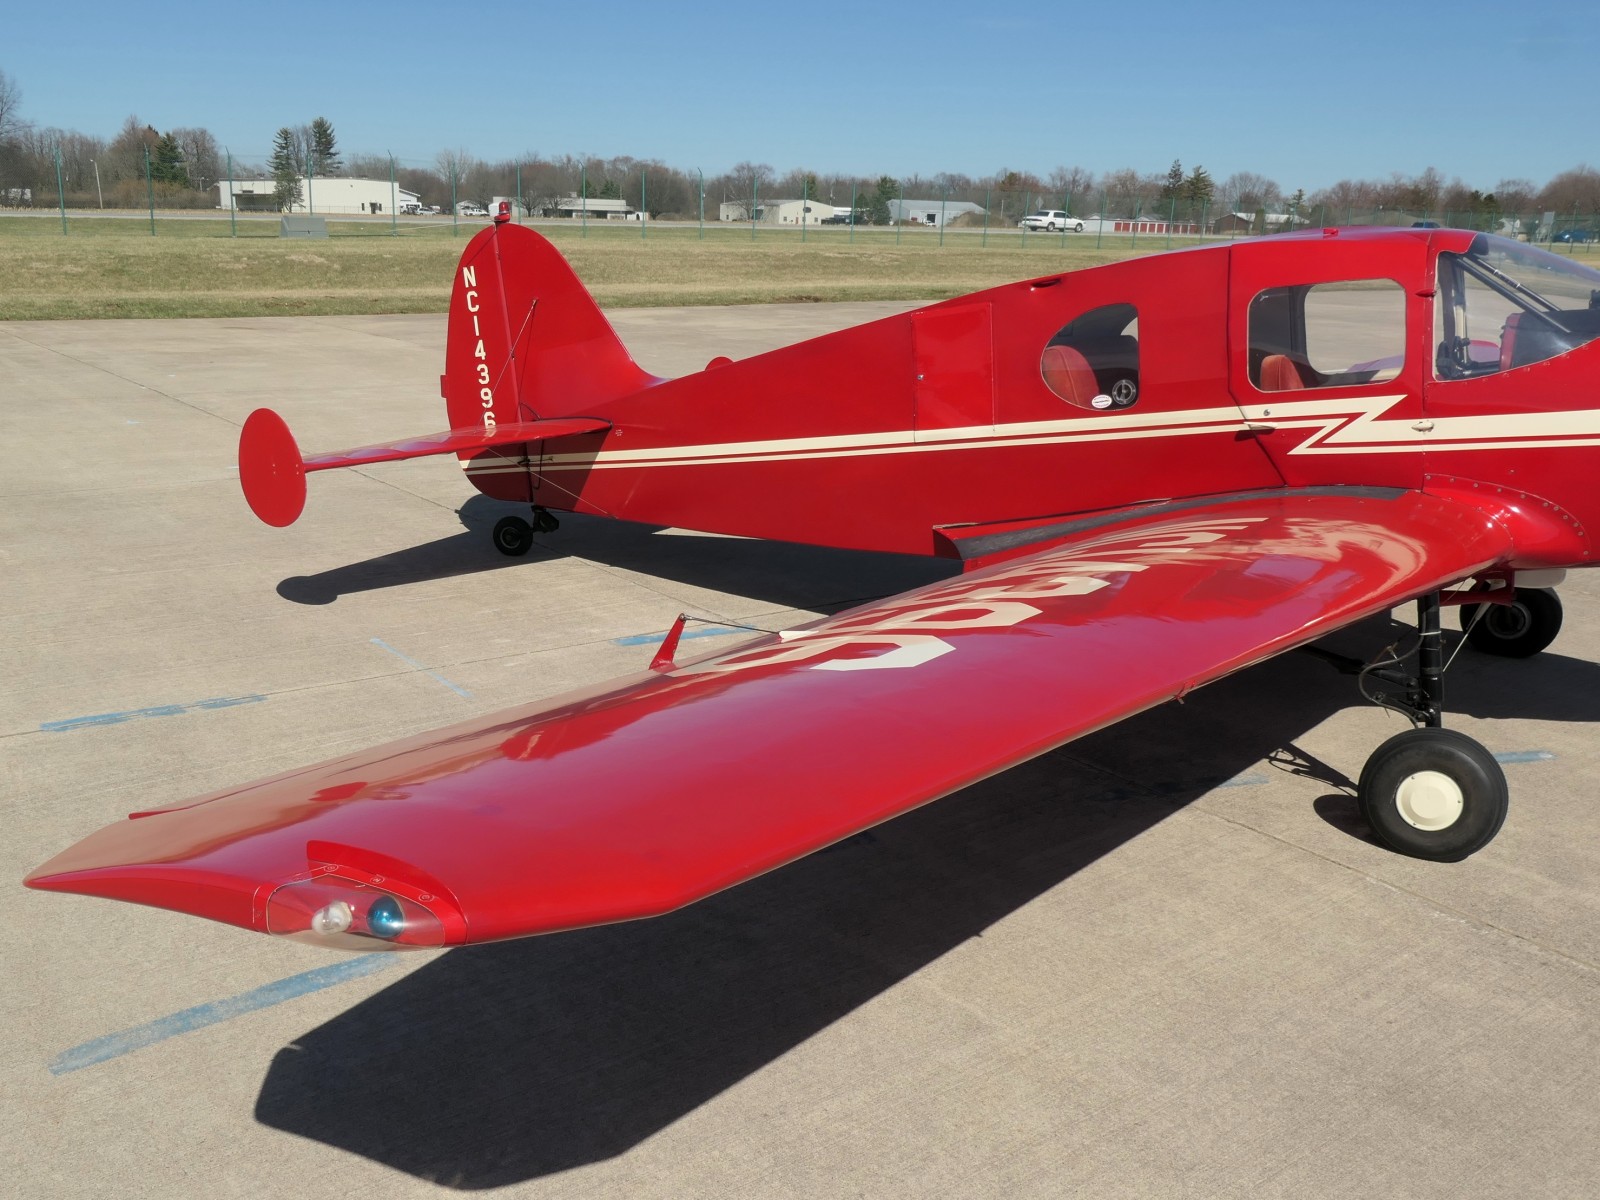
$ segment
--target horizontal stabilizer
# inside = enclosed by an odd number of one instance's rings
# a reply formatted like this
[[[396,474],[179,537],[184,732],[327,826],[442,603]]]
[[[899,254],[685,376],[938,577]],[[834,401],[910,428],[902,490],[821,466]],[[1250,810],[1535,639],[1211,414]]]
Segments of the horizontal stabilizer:
[[[306,495],[305,474],[310,471],[369,464],[608,431],[611,422],[600,418],[567,417],[455,429],[368,446],[302,456],[289,427],[275,411],[263,408],[251,413],[242,428],[239,449],[239,471],[244,494],[253,512],[267,524],[280,527],[294,523],[303,509]]]

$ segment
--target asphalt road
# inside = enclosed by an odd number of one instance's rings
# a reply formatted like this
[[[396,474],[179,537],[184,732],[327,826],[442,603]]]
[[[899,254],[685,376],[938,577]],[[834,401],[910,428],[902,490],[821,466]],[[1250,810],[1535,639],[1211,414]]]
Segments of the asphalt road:
[[[238,424],[261,402],[282,409],[308,449],[329,448],[439,429],[442,316],[0,324],[0,749],[7,826],[0,853],[4,1042],[0,1044],[0,1176],[13,1196],[409,1196],[492,1188],[516,1196],[1500,1197],[1593,1195],[1600,1135],[1600,878],[1593,779],[1600,705],[1600,582],[1580,573],[1564,589],[1569,623],[1552,650],[1526,663],[1460,655],[1449,675],[1450,722],[1506,756],[1514,807],[1498,841],[1464,864],[1401,859],[1371,843],[1349,791],[1368,751],[1400,726],[1319,661],[1292,655],[1245,672],[666,919],[428,955],[339,956],[166,912],[21,888],[26,870],[120,816],[638,668],[678,612],[771,627],[937,578],[941,564],[569,519],[522,561],[497,556],[486,536],[497,514],[445,460],[419,460],[315,477],[306,518],[287,531],[261,527],[243,507],[232,463]],[[620,312],[615,322],[648,369],[673,374],[894,310],[894,304]],[[1342,649],[1368,654],[1399,634],[1382,620],[1342,634]]]

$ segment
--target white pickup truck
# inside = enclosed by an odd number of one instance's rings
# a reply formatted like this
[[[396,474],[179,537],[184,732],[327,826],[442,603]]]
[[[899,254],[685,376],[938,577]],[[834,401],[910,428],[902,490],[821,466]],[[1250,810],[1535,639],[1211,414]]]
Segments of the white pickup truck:
[[[1025,231],[1049,231],[1068,230],[1081,233],[1084,229],[1084,222],[1063,210],[1040,210],[1023,218],[1019,225]]]

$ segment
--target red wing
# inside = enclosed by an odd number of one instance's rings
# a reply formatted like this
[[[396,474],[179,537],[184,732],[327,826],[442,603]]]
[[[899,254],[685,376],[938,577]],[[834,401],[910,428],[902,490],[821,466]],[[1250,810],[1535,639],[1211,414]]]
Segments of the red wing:
[[[1503,561],[1511,546],[1503,529],[1470,506],[1412,492],[1351,491],[1246,498],[1094,518],[1045,549],[658,674],[647,673],[540,706],[515,709],[107,827],[36,871],[31,885],[151,903],[274,933],[372,934],[405,942],[477,942],[657,914],[729,886],[1267,656]]]

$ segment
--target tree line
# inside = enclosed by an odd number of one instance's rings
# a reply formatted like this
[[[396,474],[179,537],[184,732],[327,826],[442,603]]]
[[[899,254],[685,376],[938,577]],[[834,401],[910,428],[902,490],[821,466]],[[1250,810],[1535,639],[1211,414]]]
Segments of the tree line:
[[[277,129],[267,161],[230,160],[210,131],[197,125],[160,131],[131,115],[112,139],[28,123],[22,116],[20,86],[0,69],[0,204],[56,205],[58,160],[65,201],[72,206],[142,207],[151,196],[163,207],[216,207],[218,182],[228,178],[271,178],[281,209],[297,202],[305,175],[395,179],[399,186],[444,209],[464,200],[487,206],[497,197],[518,197],[529,216],[551,212],[567,197],[619,198],[659,219],[717,219],[726,203],[745,219],[764,202],[808,197],[840,209],[854,205],[863,220],[888,223],[894,198],[968,202],[987,209],[993,223],[1012,223],[1034,208],[1064,208],[1079,216],[1152,216],[1192,221],[1224,214],[1304,214],[1303,219],[1333,225],[1357,213],[1449,213],[1457,223],[1493,228],[1502,215],[1542,212],[1600,214],[1600,172],[1583,164],[1539,184],[1522,178],[1502,178],[1488,191],[1442,175],[1431,166],[1417,174],[1365,180],[1346,179],[1308,193],[1257,173],[1240,170],[1218,181],[1200,164],[1187,169],[1176,159],[1165,172],[1126,167],[1098,173],[1081,166],[1060,166],[1044,174],[1008,167],[978,177],[957,173],[867,177],[799,168],[780,173],[767,163],[744,161],[712,177],[650,158],[528,154],[498,161],[481,160],[464,149],[446,149],[425,165],[381,156],[340,153],[332,122],[323,117]]]

